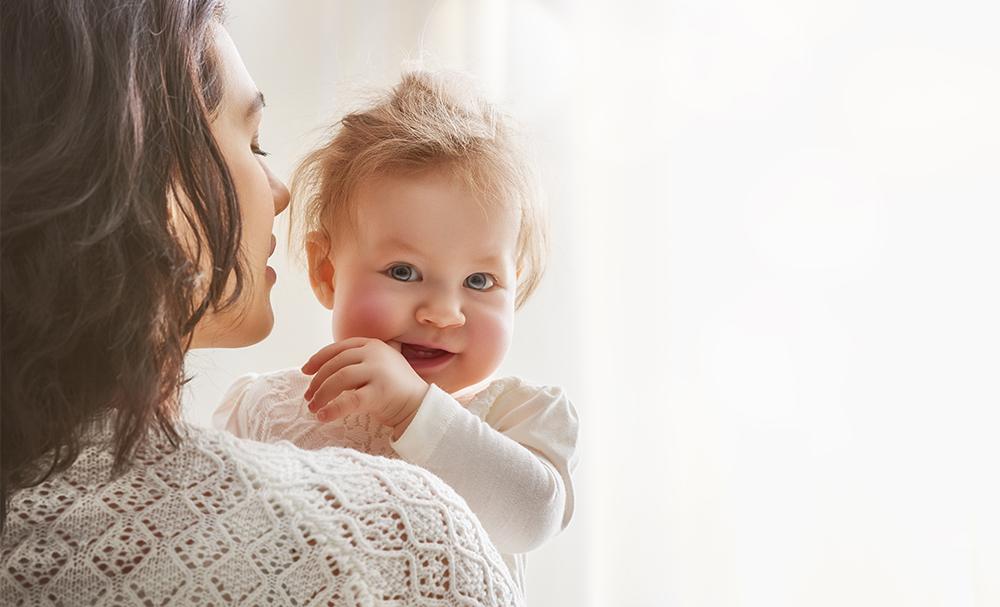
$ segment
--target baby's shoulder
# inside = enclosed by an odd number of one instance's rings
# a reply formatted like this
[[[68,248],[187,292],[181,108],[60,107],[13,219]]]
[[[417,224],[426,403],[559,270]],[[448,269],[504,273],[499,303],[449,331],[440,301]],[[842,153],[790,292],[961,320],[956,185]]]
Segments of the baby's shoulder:
[[[534,400],[538,399],[556,401],[568,398],[563,388],[555,385],[537,384],[516,376],[508,376],[491,381],[489,385],[476,395],[477,400],[481,397],[491,401],[504,400]]]
[[[223,399],[227,401],[235,399],[258,401],[264,400],[273,401],[298,400],[302,397],[311,380],[311,376],[303,374],[299,369],[292,368],[263,373],[249,373],[236,379],[228,389]]]
[[[564,390],[560,386],[537,384],[515,376],[509,376],[494,380],[476,394],[466,407],[469,411],[491,424],[501,423],[501,419],[509,417],[522,418],[528,412],[550,414],[557,413],[562,417],[569,416],[575,418],[576,414],[571,403]]]
[[[226,429],[238,436],[264,441],[283,437],[281,433],[291,424],[298,423],[306,406],[303,396],[311,378],[303,374],[297,369],[285,369],[267,373],[251,373],[238,378],[227,390],[212,415],[212,424],[217,428]]]

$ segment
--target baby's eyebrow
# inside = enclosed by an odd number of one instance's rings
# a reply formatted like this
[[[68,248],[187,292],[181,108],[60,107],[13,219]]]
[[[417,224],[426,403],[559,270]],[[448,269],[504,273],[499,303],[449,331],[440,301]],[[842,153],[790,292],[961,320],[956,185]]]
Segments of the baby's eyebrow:
[[[486,256],[475,259],[473,262],[476,265],[486,265],[497,266],[502,265],[504,260],[504,256],[496,254],[491,254]]]
[[[400,251],[406,254],[419,258],[425,257],[423,252],[404,240],[397,237],[392,237],[381,241],[376,245],[377,249],[383,251],[389,250]],[[471,264],[475,266],[484,266],[490,268],[498,268],[503,267],[508,256],[496,253],[490,253],[472,260]]]
[[[378,248],[382,250],[388,249],[401,250],[407,253],[419,256],[423,254],[410,244],[398,238],[389,238],[378,243]]]

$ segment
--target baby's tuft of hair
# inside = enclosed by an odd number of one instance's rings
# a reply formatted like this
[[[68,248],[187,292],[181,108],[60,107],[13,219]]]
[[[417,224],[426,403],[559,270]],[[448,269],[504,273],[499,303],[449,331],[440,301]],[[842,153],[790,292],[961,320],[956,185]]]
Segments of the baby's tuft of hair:
[[[510,119],[482,97],[469,82],[454,75],[425,71],[415,71],[404,74],[399,84],[365,108],[349,113],[336,124],[326,142],[302,159],[292,178],[291,242],[304,243],[308,231],[321,230],[334,242],[356,226],[355,192],[363,182],[381,175],[415,174],[433,170],[449,170],[462,179],[480,205],[499,205],[516,211],[520,217],[516,265],[518,279],[515,306],[520,309],[537,286],[543,273],[547,244],[547,232],[540,193]]]

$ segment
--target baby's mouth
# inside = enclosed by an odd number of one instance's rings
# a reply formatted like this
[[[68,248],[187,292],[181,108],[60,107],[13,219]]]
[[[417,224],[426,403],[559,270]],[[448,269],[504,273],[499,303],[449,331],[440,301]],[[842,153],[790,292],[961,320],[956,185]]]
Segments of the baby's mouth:
[[[408,360],[429,360],[453,354],[443,349],[423,347],[411,344],[401,343],[401,354]]]
[[[413,369],[420,374],[427,373],[432,373],[442,369],[455,357],[455,354],[446,350],[412,344],[401,343],[401,353]]]

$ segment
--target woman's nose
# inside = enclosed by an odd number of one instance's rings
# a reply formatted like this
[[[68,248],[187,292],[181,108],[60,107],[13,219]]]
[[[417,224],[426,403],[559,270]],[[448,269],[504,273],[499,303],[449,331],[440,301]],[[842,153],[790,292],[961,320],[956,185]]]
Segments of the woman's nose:
[[[279,215],[288,207],[290,200],[290,193],[286,185],[272,173],[269,167],[261,160],[262,165],[268,178],[272,193],[274,204],[275,216]]]
[[[417,323],[431,325],[438,328],[446,328],[459,327],[465,324],[466,319],[457,298],[444,296],[438,297],[431,301],[426,302],[418,308],[416,315]]]
[[[283,182],[276,180],[272,186],[272,191],[274,196],[275,210],[275,214],[276,216],[283,212],[289,205],[290,201],[290,192]]]

